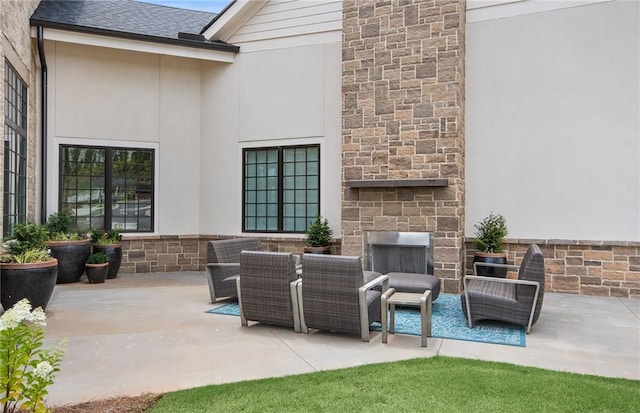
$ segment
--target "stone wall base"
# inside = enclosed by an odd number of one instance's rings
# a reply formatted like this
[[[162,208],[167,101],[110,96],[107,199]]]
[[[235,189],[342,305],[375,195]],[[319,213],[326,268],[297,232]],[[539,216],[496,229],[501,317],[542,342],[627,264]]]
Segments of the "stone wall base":
[[[508,263],[519,265],[530,243],[537,243],[541,248],[545,257],[546,279],[545,291],[586,295],[640,298],[640,242],[575,241],[565,240],[543,240],[509,239],[505,244]],[[473,239],[467,239],[466,246],[466,274],[472,274],[473,255],[475,248]]]
[[[640,242],[610,242],[588,241],[546,240],[509,239],[505,244],[509,263],[519,265],[530,243],[537,243],[541,248],[545,257],[547,280],[545,291],[587,295],[640,298]],[[121,272],[130,274],[156,272],[193,271],[204,271],[206,262],[207,244],[209,240],[229,238],[228,236],[210,235],[187,235],[178,236],[136,237],[123,240],[123,255]],[[305,236],[292,238],[259,237],[268,251],[302,254],[305,244]],[[473,238],[465,241],[466,274],[472,274],[473,253],[475,249]],[[341,240],[335,240],[331,245],[331,254],[341,254]],[[457,291],[449,282],[447,292],[459,292],[462,288],[461,279],[457,283]]]
[[[130,274],[156,272],[204,271],[206,263],[207,245],[209,240],[232,238],[228,236],[212,235],[184,235],[182,236],[127,237],[122,242],[123,257],[120,272]],[[295,254],[302,254],[305,245],[306,237],[287,238],[259,237],[267,251],[280,252],[291,252]],[[331,254],[340,254],[340,242],[336,241],[331,244]]]

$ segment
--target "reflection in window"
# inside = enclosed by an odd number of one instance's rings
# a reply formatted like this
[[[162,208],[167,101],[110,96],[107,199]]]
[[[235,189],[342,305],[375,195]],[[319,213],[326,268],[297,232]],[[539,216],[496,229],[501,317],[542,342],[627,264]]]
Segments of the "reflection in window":
[[[3,237],[9,236],[12,232],[15,225],[26,221],[27,197],[27,86],[10,63],[5,60],[4,99],[4,160],[3,183]]]
[[[319,145],[310,146],[282,147],[251,149],[244,149],[243,166],[243,231],[252,232],[304,232],[309,222],[314,220],[319,214]]]
[[[140,149],[95,147],[61,146],[61,186],[60,209],[69,212],[73,217],[77,230],[83,232],[95,229],[113,229],[123,232],[153,232],[153,189],[154,151],[149,149]]]

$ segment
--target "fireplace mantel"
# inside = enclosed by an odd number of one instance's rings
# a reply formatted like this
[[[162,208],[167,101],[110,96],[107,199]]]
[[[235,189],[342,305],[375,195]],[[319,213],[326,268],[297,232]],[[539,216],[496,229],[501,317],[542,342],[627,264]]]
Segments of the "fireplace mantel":
[[[411,187],[448,187],[448,179],[444,178],[423,178],[421,179],[385,179],[363,180],[353,180],[345,181],[345,186],[352,188],[388,188]]]

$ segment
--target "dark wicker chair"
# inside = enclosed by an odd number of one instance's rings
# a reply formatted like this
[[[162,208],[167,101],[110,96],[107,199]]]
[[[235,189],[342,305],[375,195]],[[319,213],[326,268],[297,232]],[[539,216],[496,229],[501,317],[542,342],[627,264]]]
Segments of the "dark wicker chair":
[[[240,258],[240,276],[236,279],[241,321],[242,325],[247,326],[249,320],[263,323],[292,327],[300,333],[300,322],[296,284],[300,282],[296,273],[294,256],[289,253],[285,253],[250,251],[242,251]]]
[[[232,297],[237,297],[236,280],[240,270],[240,255],[242,250],[257,251],[262,251],[263,247],[259,239],[251,238],[238,238],[236,239],[231,239],[212,241],[208,241],[207,260],[207,277],[211,299],[211,302],[214,303],[221,298]]]
[[[531,244],[528,249],[520,266],[501,264],[484,263],[478,262],[474,263],[474,273],[477,273],[477,266],[485,266],[518,270],[518,279],[508,279],[478,276],[464,276],[464,291],[461,295],[462,309],[469,322],[470,328],[478,320],[487,319],[504,321],[526,326],[526,333],[530,333],[531,326],[535,324],[539,317],[543,301],[545,280],[544,258],[539,245]]]
[[[376,321],[380,321],[381,313],[381,291],[372,289],[377,285],[382,284],[382,293],[388,289],[388,277],[378,274],[374,277],[366,277],[370,280],[365,283],[361,259],[357,257],[328,255],[305,254],[302,264],[302,282],[298,284],[298,295],[302,332],[308,333],[308,328],[331,331],[360,334],[363,341],[369,342],[369,325]]]

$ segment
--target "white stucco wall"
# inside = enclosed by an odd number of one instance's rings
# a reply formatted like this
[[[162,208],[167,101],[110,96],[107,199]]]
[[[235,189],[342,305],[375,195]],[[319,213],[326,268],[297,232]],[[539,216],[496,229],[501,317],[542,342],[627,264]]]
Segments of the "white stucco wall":
[[[200,62],[196,60],[57,42],[46,42],[46,49],[49,72],[49,154],[48,175],[50,180],[47,211],[55,211],[58,207],[58,160],[60,144],[96,145],[152,148],[156,150],[156,217],[155,232],[159,234],[199,234],[200,112]]]
[[[469,22],[466,35],[466,236],[473,236],[473,225],[491,212],[502,213],[507,219],[511,238],[640,241],[640,177],[639,88],[640,17],[639,2],[613,1],[528,14]]]
[[[340,233],[341,200],[340,185],[341,145],[341,72],[341,43],[334,43],[263,50],[239,54],[232,65],[206,64],[203,70],[202,144],[201,231],[206,234],[239,234],[241,230],[242,204],[242,148],[249,147],[308,144],[317,143],[321,144],[321,212],[329,221],[336,234]]]

